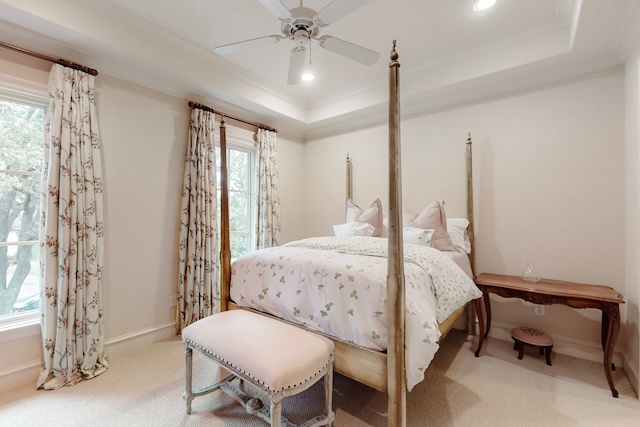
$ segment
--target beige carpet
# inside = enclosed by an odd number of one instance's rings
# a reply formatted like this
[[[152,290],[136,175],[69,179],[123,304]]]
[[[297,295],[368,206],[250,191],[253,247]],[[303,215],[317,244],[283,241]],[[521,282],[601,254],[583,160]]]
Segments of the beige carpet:
[[[544,358],[533,349],[528,348],[523,359],[519,361],[511,343],[494,339],[487,340],[480,358],[474,358],[475,338],[468,339],[462,332],[454,330],[448,335],[427,372],[426,379],[408,395],[407,426],[640,426],[640,404],[621,368],[614,372],[614,380],[620,396],[617,400],[611,396],[601,363],[589,362],[557,354],[552,355],[553,366],[546,366]],[[110,370],[95,379],[55,391],[36,391],[33,386],[22,387],[0,395],[0,427],[54,426],[267,426],[265,422],[246,413],[240,405],[220,391],[194,399],[192,415],[186,415],[182,395],[184,387],[183,354],[181,342],[177,339],[151,345],[137,350],[112,357]],[[335,426],[386,426],[386,395],[336,374],[334,392]],[[285,399],[283,416],[296,423],[321,412],[322,390],[320,384],[300,395]],[[194,372],[201,385],[219,374],[216,366],[202,356],[194,359]]]

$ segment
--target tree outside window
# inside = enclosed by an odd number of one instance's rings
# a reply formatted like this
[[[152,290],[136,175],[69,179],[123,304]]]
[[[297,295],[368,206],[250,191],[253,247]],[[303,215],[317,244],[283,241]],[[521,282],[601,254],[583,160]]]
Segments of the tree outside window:
[[[0,98],[0,316],[37,309],[39,304],[39,279],[40,273],[38,236],[40,212],[40,189],[44,133],[44,107],[20,103]]]
[[[253,222],[255,198],[253,192],[254,160],[254,150],[237,147],[227,147],[227,154],[229,185],[229,214],[230,236],[231,258],[237,258],[253,249],[252,241],[254,220]],[[220,200],[220,161],[219,145],[216,149],[217,168],[218,200]],[[218,204],[218,220],[220,217]]]

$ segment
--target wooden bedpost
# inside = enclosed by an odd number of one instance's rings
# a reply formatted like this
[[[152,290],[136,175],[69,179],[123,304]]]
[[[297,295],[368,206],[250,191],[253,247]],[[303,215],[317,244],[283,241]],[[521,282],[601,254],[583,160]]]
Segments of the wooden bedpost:
[[[352,162],[350,157],[348,153],[347,155],[346,162],[346,196],[345,207],[348,200],[353,199],[352,190],[353,192],[352,181]]]
[[[467,187],[467,217],[469,221],[467,232],[469,238],[471,249],[469,257],[472,273],[475,279],[475,245],[474,222],[473,188],[472,159],[472,140],[469,132],[466,144],[466,165]],[[475,320],[476,316],[474,304],[469,304],[467,311],[467,332],[471,335],[476,335]]]
[[[221,172],[220,176],[221,196],[220,206],[221,212],[220,224],[221,228],[220,233],[220,282],[219,286],[220,292],[220,311],[226,311],[228,307],[231,271],[231,258],[229,222],[228,177],[226,143],[226,128],[224,116],[221,116],[220,129],[220,157]]]
[[[475,276],[475,250],[474,243],[475,239],[474,228],[474,216],[473,193],[472,155],[472,140],[469,132],[466,144],[466,165],[467,187],[467,217],[469,221],[467,232],[469,239],[471,248],[471,252],[469,255],[473,275]]]
[[[388,393],[388,426],[400,427],[406,425],[406,384],[405,361],[405,303],[402,213],[402,184],[401,180],[400,137],[399,76],[398,70],[399,66],[398,55],[395,48],[396,44],[394,39],[389,72],[389,88],[390,92],[389,103],[389,218],[387,289],[388,332],[388,357],[387,361]]]

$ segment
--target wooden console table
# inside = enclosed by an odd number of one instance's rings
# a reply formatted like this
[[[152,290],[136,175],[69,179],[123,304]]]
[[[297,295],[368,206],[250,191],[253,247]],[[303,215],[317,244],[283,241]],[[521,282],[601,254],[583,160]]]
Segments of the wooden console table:
[[[613,385],[612,370],[616,370],[612,362],[613,353],[620,326],[619,304],[624,303],[623,296],[611,287],[576,283],[555,280],[543,279],[535,283],[524,281],[519,277],[483,273],[476,277],[475,283],[483,293],[483,298],[486,314],[486,328],[482,334],[484,323],[480,304],[476,303],[480,327],[479,342],[474,356],[478,357],[483,343],[483,339],[487,338],[491,323],[491,311],[489,294],[493,293],[506,298],[519,298],[537,304],[561,304],[574,308],[594,308],[602,311],[602,318],[601,341],[604,352],[604,368],[606,377],[613,396],[618,398],[618,392]]]

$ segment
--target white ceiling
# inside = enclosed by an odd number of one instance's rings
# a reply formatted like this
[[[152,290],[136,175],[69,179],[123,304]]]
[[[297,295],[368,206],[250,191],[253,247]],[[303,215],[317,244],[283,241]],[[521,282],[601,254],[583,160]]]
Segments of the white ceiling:
[[[472,11],[473,0],[373,0],[322,30],[320,35],[330,35],[381,53],[379,61],[369,67],[311,44],[311,62],[318,78],[310,83],[287,85],[289,55],[294,43],[289,40],[220,57],[213,47],[280,32],[280,21],[256,0],[0,0],[0,40],[23,48],[81,63],[98,71],[272,126],[292,135],[308,139],[385,120],[387,114],[389,53],[395,38],[400,58],[402,113],[406,115],[495,95],[619,65],[638,34],[638,0],[499,0],[493,9],[480,13]],[[331,0],[304,0],[304,6],[319,11]],[[298,0],[281,0],[288,9],[300,6]]]

